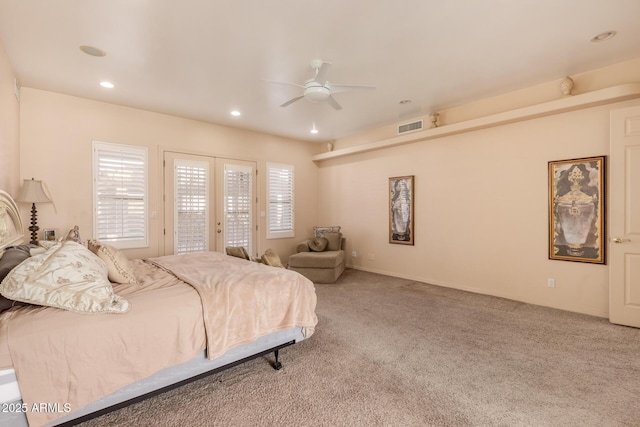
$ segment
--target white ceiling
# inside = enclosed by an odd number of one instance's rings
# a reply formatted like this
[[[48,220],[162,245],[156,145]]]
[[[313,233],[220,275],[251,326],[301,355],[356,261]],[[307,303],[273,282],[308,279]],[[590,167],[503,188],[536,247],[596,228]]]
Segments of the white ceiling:
[[[630,59],[640,57],[640,0],[227,0],[0,0],[0,35],[20,85],[226,125],[245,128],[305,140],[326,141],[480,99]],[[317,58],[333,63],[327,75],[329,82],[377,86],[376,91],[340,93],[333,95],[344,108],[338,112],[329,105],[301,100],[283,109],[280,104],[302,93],[298,87],[267,83],[263,79],[301,83],[313,77],[310,61]],[[79,45],[93,45],[108,53],[100,59],[79,51]],[[595,44],[589,40],[597,34],[611,30],[618,31],[615,38]],[[110,91],[97,84],[104,79],[116,84]],[[233,108],[243,112],[238,118],[229,114]],[[309,132],[314,123],[320,132],[314,136]],[[403,99],[413,100],[410,104],[399,105]]]

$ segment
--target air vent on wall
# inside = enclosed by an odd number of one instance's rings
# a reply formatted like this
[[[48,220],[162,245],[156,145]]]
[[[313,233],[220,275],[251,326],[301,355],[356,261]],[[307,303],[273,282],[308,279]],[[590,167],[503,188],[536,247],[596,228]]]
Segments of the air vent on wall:
[[[409,132],[411,132],[423,129],[423,122],[424,121],[420,120],[418,121],[400,125],[398,125],[398,134],[403,134]]]

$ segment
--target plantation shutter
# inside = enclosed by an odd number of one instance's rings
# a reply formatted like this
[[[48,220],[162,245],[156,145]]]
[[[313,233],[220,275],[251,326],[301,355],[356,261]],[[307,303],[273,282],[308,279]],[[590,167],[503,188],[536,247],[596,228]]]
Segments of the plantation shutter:
[[[224,185],[225,191],[224,200],[225,230],[225,246],[243,246],[250,255],[252,252],[252,232],[253,226],[252,213],[253,193],[252,184],[253,168],[248,166],[225,164],[224,169]]]
[[[209,250],[209,178],[209,164],[204,162],[175,159],[174,164],[174,187],[175,191],[174,216],[174,254],[180,254],[204,251]]]
[[[294,168],[290,165],[267,163],[267,185],[268,199],[267,238],[275,238],[294,237]]]
[[[120,248],[127,248],[148,247],[147,216],[147,148],[93,141],[94,162],[93,166],[94,182],[94,238]]]

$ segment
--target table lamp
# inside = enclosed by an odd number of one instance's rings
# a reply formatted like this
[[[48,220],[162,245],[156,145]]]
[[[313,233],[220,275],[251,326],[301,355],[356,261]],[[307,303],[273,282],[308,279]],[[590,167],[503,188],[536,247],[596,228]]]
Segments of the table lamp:
[[[32,178],[31,180],[25,179],[23,185],[22,189],[16,201],[24,203],[32,203],[31,216],[31,226],[28,228],[31,232],[31,239],[30,243],[36,245],[38,244],[37,233],[39,229],[37,225],[37,214],[36,203],[53,203],[51,199],[47,195],[44,190],[42,180],[36,180]]]

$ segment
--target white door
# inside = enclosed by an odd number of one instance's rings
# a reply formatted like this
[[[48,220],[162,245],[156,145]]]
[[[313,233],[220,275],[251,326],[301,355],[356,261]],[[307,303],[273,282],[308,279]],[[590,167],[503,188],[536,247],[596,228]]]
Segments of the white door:
[[[609,306],[610,322],[640,328],[640,106],[618,110],[611,113],[611,150],[609,170],[609,257],[610,270],[609,285],[610,289]]]
[[[257,210],[256,206],[257,202],[255,184],[255,174],[256,166],[255,162],[243,161],[220,158],[216,158],[216,181],[218,197],[216,197],[216,225],[217,243],[223,252],[226,246],[243,246],[249,255],[255,257],[258,250],[256,242],[257,230],[257,222],[255,216]]]
[[[213,214],[215,203],[215,194],[213,184],[213,176],[215,163],[212,157],[189,155],[183,153],[165,152],[164,157],[164,254],[178,254],[202,251],[216,250],[215,227],[211,224],[214,220]]]
[[[243,246],[253,257],[257,252],[256,238],[257,236],[255,174],[256,167],[255,162],[251,162],[166,151],[164,155],[164,255],[203,251],[215,251],[224,252],[227,246]]]

